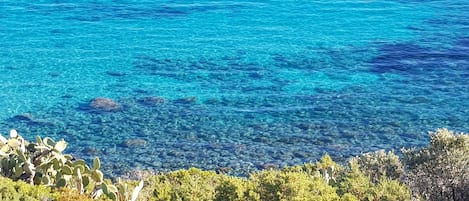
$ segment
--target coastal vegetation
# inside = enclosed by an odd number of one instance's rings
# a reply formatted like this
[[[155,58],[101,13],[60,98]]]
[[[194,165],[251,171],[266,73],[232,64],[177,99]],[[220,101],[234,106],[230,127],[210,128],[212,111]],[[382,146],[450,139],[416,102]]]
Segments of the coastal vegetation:
[[[168,200],[209,200],[222,201],[227,200],[242,201],[323,200],[349,201],[360,200],[373,201],[392,200],[469,200],[469,134],[455,133],[446,129],[439,129],[430,133],[430,144],[421,148],[402,148],[402,159],[392,151],[378,151],[351,158],[347,164],[337,164],[327,154],[318,161],[279,169],[273,168],[251,173],[247,178],[193,168],[165,173],[155,173],[143,171],[136,171],[126,178],[113,181],[105,178],[100,170],[101,164],[99,158],[95,158],[90,166],[83,160],[75,159],[70,155],[63,153],[67,144],[64,140],[56,141],[50,139],[37,137],[36,142],[27,142],[15,130],[11,131],[8,139],[0,136],[0,200],[147,200],[159,201]]]

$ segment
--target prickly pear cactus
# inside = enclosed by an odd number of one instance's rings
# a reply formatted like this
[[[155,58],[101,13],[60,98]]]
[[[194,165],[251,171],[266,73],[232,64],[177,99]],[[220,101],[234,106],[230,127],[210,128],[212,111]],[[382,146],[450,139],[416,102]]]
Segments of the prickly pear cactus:
[[[18,134],[16,130],[11,130],[9,140],[0,135],[0,175],[15,180],[22,180],[34,184],[40,184],[60,188],[66,187],[76,189],[80,192],[90,194],[99,189],[104,180],[103,174],[99,169],[101,165],[99,158],[95,158],[93,162],[93,167],[89,167],[84,160],[73,160],[73,156],[61,153],[67,148],[67,143],[63,140],[55,141],[47,137],[43,139],[37,136],[35,143],[30,143],[25,140]]]
[[[36,185],[40,184],[57,188],[66,188],[75,189],[92,197],[97,198],[103,193],[113,200],[126,201],[128,200],[135,201],[139,192],[143,186],[143,181],[131,193],[126,184],[120,183],[115,185],[106,183],[100,170],[101,164],[100,160],[96,157],[93,161],[92,167],[88,166],[84,160],[74,160],[71,155],[61,153],[66,149],[67,144],[63,139],[57,142],[48,137],[44,138],[36,137],[36,142],[28,142],[18,134],[16,130],[10,130],[9,140],[0,134],[0,176],[7,177],[16,180],[22,180]]]

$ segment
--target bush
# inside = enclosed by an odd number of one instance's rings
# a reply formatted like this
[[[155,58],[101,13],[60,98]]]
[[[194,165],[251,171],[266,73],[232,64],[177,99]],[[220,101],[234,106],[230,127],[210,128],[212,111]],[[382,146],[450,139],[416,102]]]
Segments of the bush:
[[[305,173],[311,176],[316,177],[321,177],[327,182],[325,183],[331,184],[331,181],[336,183],[336,177],[343,171],[343,167],[338,164],[334,162],[330,156],[326,154],[322,157],[320,161],[315,163],[306,163],[302,165],[292,166],[283,168],[282,171],[285,172],[298,172]]]
[[[373,185],[370,180],[370,178],[363,173],[359,168],[358,161],[354,158],[349,161],[349,170],[344,172],[339,176],[338,183],[338,191],[339,195],[351,194],[360,200],[372,200],[371,189]]]
[[[233,201],[243,201],[248,199],[248,198],[252,199],[252,197],[257,197],[251,192],[252,186],[251,184],[248,180],[240,178],[234,177],[224,177],[220,183],[215,189],[215,196],[214,200],[217,201],[224,201],[228,200]]]
[[[54,200],[58,198],[58,194],[52,192],[50,188],[42,185],[31,185],[21,181],[15,182],[8,178],[0,177],[0,201],[32,201],[39,200],[43,201]]]
[[[191,169],[177,171],[159,175],[153,176],[146,180],[147,188],[143,189],[141,196],[146,200],[155,200],[159,201],[168,200],[213,200],[215,196],[215,188],[221,181],[222,176],[217,174],[213,171],[204,171],[194,168],[189,168]]]
[[[387,154],[384,150],[380,150],[374,152],[366,153],[360,156],[355,157],[361,171],[368,175],[373,183],[378,183],[381,179],[386,178],[393,180],[399,180],[403,175],[403,166],[397,155],[393,151],[389,151]]]
[[[469,135],[465,134],[456,134],[446,129],[439,129],[435,132],[430,132],[430,144],[426,147],[419,149],[402,149],[404,157],[404,162],[407,169],[406,175],[408,184],[412,191],[414,197],[422,196],[425,200],[469,200]]]
[[[53,191],[56,192],[58,194],[57,198],[54,200],[61,201],[93,201],[93,199],[88,196],[84,194],[79,194],[81,193],[76,190],[75,190],[67,188],[63,188]],[[110,200],[103,197],[101,197],[100,200]]]
[[[372,193],[373,200],[380,201],[403,201],[410,200],[411,198],[410,192],[407,186],[403,185],[403,184],[396,180],[391,180],[387,178],[382,178],[376,186],[372,188],[371,195]]]
[[[359,199],[357,197],[350,193],[346,193],[341,197],[340,201],[359,201]]]
[[[303,172],[285,172],[273,170],[274,171],[263,171],[252,175],[250,180],[254,183],[255,191],[259,196],[260,200],[270,201],[291,200],[339,200],[339,197],[333,187],[328,185],[322,177],[313,177]]]
[[[397,180],[393,180],[385,177],[383,177],[375,183],[371,182],[370,177],[364,173],[358,164],[359,163],[357,158],[352,158],[349,162],[349,169],[342,174],[339,178],[338,189],[339,195],[342,195],[342,200],[355,200],[378,201],[403,201],[410,200],[411,196],[408,187],[403,184]],[[371,154],[369,159],[374,160]]]
[[[362,200],[367,201],[410,200],[412,195],[414,199],[437,200],[469,200],[468,176],[469,166],[469,136],[464,134],[455,134],[445,129],[440,129],[430,135],[431,141],[428,146],[420,149],[403,149],[405,170],[396,155],[392,152],[379,151],[352,158],[347,166],[343,167],[334,162],[327,154],[318,162],[284,168],[280,170],[265,170],[251,174],[249,178],[234,177],[193,168],[156,175],[139,171],[139,179],[144,178],[145,187],[140,192],[140,200],[162,201],[166,200],[183,201],[213,200],[218,201],[230,200],[237,201],[330,200],[353,201]],[[137,198],[131,189],[137,192],[143,187],[143,183],[134,180],[120,181],[113,185],[109,180],[103,178],[99,171],[100,164],[99,159],[95,159],[91,168],[82,160],[71,160],[72,156],[61,154],[67,144],[63,141],[56,142],[49,138],[37,138],[37,143],[29,143],[13,131],[8,140],[0,136],[0,174],[11,179],[0,177],[0,200],[42,201],[51,200],[67,201],[82,200],[91,200],[90,192],[103,193],[107,196],[100,196],[100,200],[133,200]],[[400,180],[405,179],[406,183],[411,187],[412,191]]]

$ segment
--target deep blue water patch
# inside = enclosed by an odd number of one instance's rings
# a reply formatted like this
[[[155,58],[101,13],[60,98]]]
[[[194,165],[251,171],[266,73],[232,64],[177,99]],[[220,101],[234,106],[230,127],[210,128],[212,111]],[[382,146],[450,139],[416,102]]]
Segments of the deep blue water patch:
[[[454,48],[434,50],[435,49],[420,46],[413,44],[394,44],[384,45],[379,48],[379,56],[373,58],[370,63],[372,66],[371,71],[379,73],[386,73],[384,72],[402,74],[410,76],[416,76],[423,75],[434,72],[439,70],[444,71],[449,67],[447,66],[461,63],[456,70],[463,72],[467,70],[467,62],[469,59],[469,55],[463,50],[467,49],[464,43],[464,39],[460,39]]]

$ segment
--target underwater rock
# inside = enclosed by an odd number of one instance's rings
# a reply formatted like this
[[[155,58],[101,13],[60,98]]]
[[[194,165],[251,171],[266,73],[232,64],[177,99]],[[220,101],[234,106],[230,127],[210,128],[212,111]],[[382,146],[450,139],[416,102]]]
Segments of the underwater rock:
[[[11,118],[11,120],[16,121],[25,121],[30,122],[34,121],[33,118],[32,114],[30,113],[22,113],[24,114],[15,115],[15,116]]]
[[[31,113],[22,113],[24,114],[15,115],[14,117],[10,118],[10,121],[17,122],[23,122],[29,125],[48,126],[55,126],[55,123],[42,119],[35,119]]]
[[[106,71],[106,75],[107,74],[111,76],[114,76],[118,77],[128,75],[124,72],[116,71]]]
[[[88,155],[95,155],[99,152],[98,151],[96,148],[92,147],[86,147],[82,152]]]
[[[319,126],[313,123],[300,123],[295,126],[298,128],[304,130],[308,130],[317,129],[318,127]]]
[[[121,110],[121,106],[118,103],[111,99],[110,98],[98,97],[99,98],[95,98],[88,103],[89,108],[97,111],[110,112],[118,111]]]
[[[71,94],[66,94],[62,96],[61,97],[61,98],[66,99],[72,98],[75,97]]]
[[[431,101],[431,100],[425,97],[421,96],[416,96],[418,97],[414,97],[406,99],[400,99],[399,101],[403,103],[412,104],[417,104],[430,103]]]
[[[61,72],[49,72],[48,75],[52,77],[57,77],[61,75]]]
[[[157,106],[166,103],[166,99],[164,98],[153,96],[148,96],[150,97],[145,97],[141,99],[138,100],[139,103],[143,105],[150,106]]]
[[[133,148],[142,147],[146,145],[147,143],[148,142],[142,139],[126,139],[128,140],[124,140],[121,145],[128,148]]]
[[[209,98],[211,99],[207,99],[207,100],[203,102],[206,104],[213,104],[213,105],[221,103],[220,102],[220,100],[216,98]]]
[[[187,104],[191,104],[196,103],[197,99],[197,97],[191,96],[192,97],[187,97],[179,99],[174,100],[173,102],[176,103]]]
[[[146,94],[150,92],[145,89],[139,88],[135,89],[133,91],[140,94]]]

